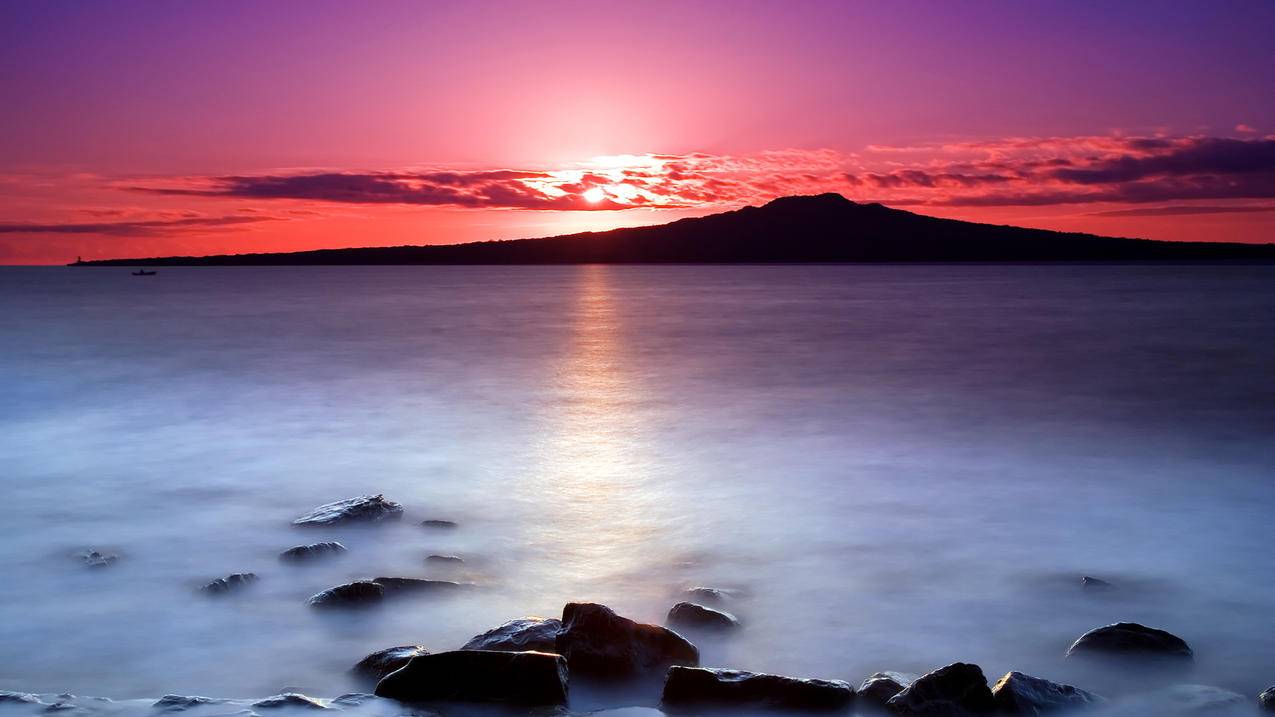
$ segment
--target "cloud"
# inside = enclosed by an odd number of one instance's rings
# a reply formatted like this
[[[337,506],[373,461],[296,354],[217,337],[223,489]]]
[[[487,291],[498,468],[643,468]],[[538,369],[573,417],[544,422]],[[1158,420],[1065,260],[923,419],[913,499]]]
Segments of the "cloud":
[[[204,232],[218,228],[280,220],[274,217],[224,216],[220,217],[188,217],[177,219],[140,220],[116,222],[62,223],[0,223],[0,234],[27,234],[34,233],[57,234],[93,234],[117,236],[146,236]]]
[[[1181,206],[1143,207],[1124,210],[1116,210],[1091,213],[1090,216],[1109,217],[1166,216],[1208,214],[1275,212],[1275,206],[1256,206],[1248,205],[1226,206],[1188,205]]]

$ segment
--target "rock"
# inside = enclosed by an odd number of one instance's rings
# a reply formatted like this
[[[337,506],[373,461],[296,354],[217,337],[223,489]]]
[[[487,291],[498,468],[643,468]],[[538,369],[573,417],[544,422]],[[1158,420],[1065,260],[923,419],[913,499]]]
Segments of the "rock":
[[[464,562],[460,557],[452,555],[443,555],[433,554],[426,557],[426,562],[436,564],[460,564]]]
[[[567,663],[561,656],[543,652],[514,652],[462,650],[427,655],[414,658],[402,668],[388,675],[377,684],[374,694],[407,702],[436,701],[488,702],[509,702],[521,704],[565,704],[567,697]]]
[[[660,626],[640,623],[620,616],[605,606],[593,603],[569,603],[564,607],[562,620],[563,626],[556,638],[556,651],[567,659],[573,673],[613,677],[633,676],[652,671],[662,671],[671,665],[698,666],[698,648],[673,631]]]
[[[1192,650],[1184,640],[1170,633],[1134,623],[1118,623],[1091,630],[1083,635],[1067,650],[1066,657],[1090,655],[1161,658],[1188,661],[1193,660]]]
[[[108,566],[118,561],[119,555],[112,553],[108,554],[100,552],[96,550],[90,550],[78,554],[77,557],[86,565],[90,567],[103,567]]]
[[[329,541],[297,546],[284,551],[279,556],[281,560],[289,562],[303,562],[347,552],[347,548],[339,542]]]
[[[857,692],[858,700],[884,709],[889,699],[910,686],[919,676],[914,674],[888,671],[874,673],[862,683]]]
[[[421,525],[428,528],[443,529],[453,529],[458,527],[458,523],[448,520],[431,519],[422,521]]]
[[[178,711],[202,705],[224,704],[229,701],[225,699],[196,696],[188,696],[169,694],[162,697],[152,705],[162,711]]]
[[[739,621],[731,614],[689,602],[679,602],[671,608],[666,619],[667,624],[675,627],[714,630],[731,629],[739,627]]]
[[[371,581],[381,586],[387,592],[449,592],[469,585],[450,581],[402,577],[376,577]]]
[[[330,588],[311,597],[308,602],[311,606],[325,608],[359,606],[379,603],[383,598],[385,590],[380,584],[370,581],[355,581]]]
[[[1258,697],[1259,704],[1264,712],[1275,712],[1275,686],[1272,686],[1261,693]]]
[[[509,621],[472,638],[460,649],[467,650],[525,651],[556,652],[556,636],[562,628],[562,623],[559,619],[530,617]]]
[[[674,666],[669,669],[663,691],[662,702],[671,705],[702,703],[739,706],[749,705],[794,710],[828,710],[844,708],[854,697],[854,689],[845,681],[798,678],[733,670]]]
[[[257,576],[253,573],[236,573],[215,580],[201,587],[202,591],[213,594],[219,594],[239,589],[257,580]]]
[[[1120,704],[1119,715],[1153,715],[1157,717],[1167,717],[1171,715],[1197,715],[1211,717],[1221,717],[1225,715],[1252,715],[1252,706],[1248,699],[1236,693],[1210,686],[1187,684],[1180,684],[1142,695]]]
[[[23,693],[4,690],[0,690],[0,704],[6,703],[21,704],[38,704],[41,702],[36,695],[28,693]]]
[[[360,496],[319,506],[307,514],[293,521],[294,525],[310,526],[319,525],[331,525],[352,522],[371,522],[389,519],[400,519],[404,510],[401,504],[384,499],[383,495],[379,494],[374,496]]]
[[[703,605],[720,605],[728,601],[734,597],[734,591],[707,587],[693,587],[684,591],[684,595],[689,601]]]
[[[914,682],[887,702],[887,708],[895,715],[958,717],[993,714],[996,708],[995,702],[981,669],[976,665],[964,663],[954,663],[917,678]]]
[[[1113,588],[1113,584],[1105,580],[1089,576],[1082,576],[1081,582],[1082,587],[1089,590],[1109,590]]]
[[[297,693],[288,692],[263,699],[252,703],[252,707],[267,709],[287,707],[296,707],[310,709],[325,710],[329,708],[323,704],[305,695]]]
[[[1012,671],[1003,676],[991,690],[999,710],[1006,715],[1041,715],[1060,710],[1075,709],[1097,705],[1106,702],[1103,698],[1075,687],[1027,675],[1020,672]]]
[[[384,649],[367,655],[350,670],[360,676],[371,680],[378,681],[391,672],[401,668],[414,657],[431,654],[420,645],[403,645]]]

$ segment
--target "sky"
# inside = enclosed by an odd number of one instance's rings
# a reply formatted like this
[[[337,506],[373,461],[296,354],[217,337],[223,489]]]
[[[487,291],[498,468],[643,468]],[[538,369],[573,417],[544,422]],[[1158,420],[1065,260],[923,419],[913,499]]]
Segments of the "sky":
[[[963,2],[753,2],[325,2],[3,0],[0,4],[0,264],[64,263],[76,259],[253,252],[507,239],[659,223],[761,203],[782,195],[831,192],[929,215],[1062,230],[1172,240],[1275,242],[1275,1]]]

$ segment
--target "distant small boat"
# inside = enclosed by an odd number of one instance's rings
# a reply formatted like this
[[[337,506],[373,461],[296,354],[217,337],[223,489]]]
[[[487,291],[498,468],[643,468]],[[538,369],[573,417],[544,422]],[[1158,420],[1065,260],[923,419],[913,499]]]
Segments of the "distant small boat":
[[[154,271],[139,270],[139,271],[132,272],[132,275],[137,276],[147,276],[154,275],[158,272]]]

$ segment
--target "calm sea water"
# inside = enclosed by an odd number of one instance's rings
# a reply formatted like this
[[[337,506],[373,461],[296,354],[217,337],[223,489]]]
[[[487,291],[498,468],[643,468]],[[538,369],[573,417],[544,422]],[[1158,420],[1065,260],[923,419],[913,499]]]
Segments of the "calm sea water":
[[[1067,645],[1088,628],[1125,619],[1163,627],[1189,640],[1199,659],[1188,680],[1253,694],[1275,681],[1275,574],[1271,569],[1275,489],[1275,267],[1021,266],[173,268],[143,279],[124,269],[0,268],[0,688],[138,698],[171,692],[256,697],[289,688],[329,697],[356,687],[344,671],[368,651],[409,642],[441,651],[514,616],[558,614],[567,600],[599,600],[636,619],[659,622],[682,588],[701,584],[742,590],[730,607],[747,626],[732,638],[701,641],[705,664],[853,680],[882,669],[922,672],[958,659],[979,663],[992,679],[1011,668],[1120,695],[1155,679],[1092,670],[1061,659]],[[334,616],[306,608],[306,597],[341,581],[380,574],[472,580],[479,587],[462,597],[393,600],[380,609]],[[315,505],[363,493],[383,493],[407,506],[402,522],[359,529],[302,530],[288,523]],[[326,538],[350,547],[343,558],[302,568],[278,563],[279,550]],[[261,576],[250,590],[218,600],[197,593],[200,583],[240,570]],[[91,570],[71,557],[87,547],[121,554],[117,565]],[[1109,579],[1118,589],[1095,595],[1078,587],[1081,574]],[[455,570],[426,565],[428,553],[459,554],[466,562]],[[418,525],[425,518],[457,520],[457,531],[430,531]]]

